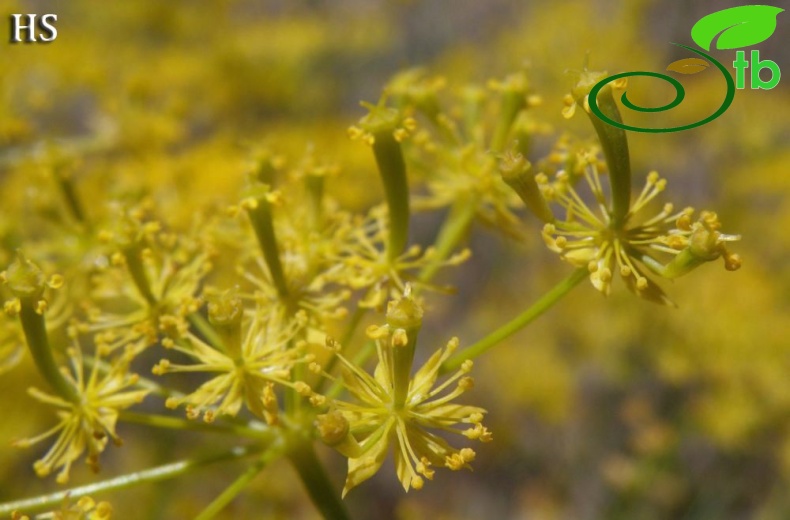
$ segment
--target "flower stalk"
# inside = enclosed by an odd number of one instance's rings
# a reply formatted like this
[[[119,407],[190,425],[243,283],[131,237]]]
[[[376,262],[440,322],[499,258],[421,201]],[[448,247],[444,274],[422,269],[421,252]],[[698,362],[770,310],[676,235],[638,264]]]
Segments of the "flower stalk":
[[[281,299],[286,300],[289,292],[281,261],[279,248],[273,223],[272,204],[277,198],[276,193],[267,185],[255,183],[250,190],[250,197],[245,200],[244,206],[247,210],[251,222],[273,282]]]
[[[612,195],[612,228],[617,229],[623,225],[630,208],[631,188],[631,172],[630,157],[626,133],[623,129],[610,125],[593,114],[588,112],[589,117],[600,141],[609,172]],[[622,118],[613,96],[611,85],[606,85],[599,93],[597,97],[597,103],[602,112],[613,120],[622,123]]]
[[[495,153],[499,153],[504,150],[514,122],[517,116],[521,110],[527,107],[526,96],[528,85],[524,74],[514,74],[505,79],[502,83],[494,82],[493,87],[502,92],[501,108],[491,145],[491,150]]]
[[[472,197],[460,199],[453,205],[440,230],[434,246],[434,255],[431,263],[424,267],[419,274],[419,282],[428,283],[435,275],[452,252],[468,234],[477,210],[477,203]]]
[[[349,520],[350,517],[339,495],[335,490],[321,462],[318,458],[311,440],[295,435],[290,438],[291,443],[288,452],[287,457],[298,474],[313,503],[326,520]]]
[[[388,306],[386,320],[391,332],[391,344],[393,359],[393,376],[394,395],[393,404],[396,409],[402,408],[406,400],[417,341],[417,337],[422,324],[423,311],[410,295],[410,288],[407,286],[407,291],[401,299],[391,301]]]
[[[199,515],[195,517],[195,520],[209,520],[215,517],[253,481],[260,473],[264,469],[274,460],[280,456],[282,452],[282,443],[277,443],[271,446],[257,459],[229,486],[204,509]]]
[[[409,132],[415,128],[416,123],[410,118],[403,118],[399,111],[385,106],[385,97],[376,105],[362,103],[370,112],[359,121],[359,127],[351,127],[348,134],[354,139],[360,138],[372,146],[376,162],[384,188],[386,201],[389,212],[389,238],[387,246],[387,257],[393,263],[404,251],[408,242],[410,213],[409,194],[406,167],[400,142],[408,136]]]
[[[530,162],[525,159],[522,154],[511,151],[503,155],[499,163],[499,170],[503,180],[508,184],[535,216],[545,223],[553,222],[555,218],[539,188],[535,179]]]
[[[441,372],[446,373],[460,368],[465,361],[474,359],[514,334],[528,325],[552,307],[589,275],[587,268],[578,268],[570,276],[563,280],[546,293],[536,302],[512,320],[469,347],[447,360],[441,367]]]
[[[26,514],[44,510],[61,504],[67,497],[73,500],[86,496],[109,491],[129,488],[140,484],[157,482],[190,474],[201,468],[223,462],[241,459],[260,453],[266,447],[258,445],[244,447],[235,447],[230,450],[202,457],[184,460],[155,467],[82,486],[72,488],[54,493],[6,503],[0,505],[0,516],[4,517],[15,511],[24,511]]]
[[[46,301],[42,296],[47,285],[54,288],[62,284],[61,277],[54,277],[47,283],[44,275],[39,267],[18,252],[16,259],[1,277],[18,300],[6,305],[6,309],[18,312],[27,344],[39,372],[59,396],[69,402],[78,403],[81,398],[74,387],[64,376],[56,362],[47,332],[45,319]]]
[[[138,242],[122,249],[122,253],[128,270],[137,289],[149,305],[153,307],[157,304],[157,300],[152,291],[142,260],[142,250]]]

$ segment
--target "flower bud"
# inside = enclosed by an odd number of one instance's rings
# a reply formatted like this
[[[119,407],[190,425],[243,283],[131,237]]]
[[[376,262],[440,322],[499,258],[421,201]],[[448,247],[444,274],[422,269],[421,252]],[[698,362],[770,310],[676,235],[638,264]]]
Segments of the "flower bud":
[[[17,257],[3,274],[2,278],[12,293],[17,297],[21,299],[28,299],[37,300],[41,297],[46,286],[46,278],[44,274],[38,266],[26,258],[21,252],[17,252]]]
[[[503,180],[512,188],[534,215],[544,222],[552,222],[554,217],[545,199],[541,193],[531,169],[531,164],[520,153],[507,152],[501,158],[499,165],[499,170]]]
[[[399,328],[406,329],[407,333],[411,329],[419,329],[422,323],[423,311],[420,305],[411,297],[409,287],[402,298],[395,300],[389,302],[387,310],[386,319],[387,323],[390,327],[395,329]]]

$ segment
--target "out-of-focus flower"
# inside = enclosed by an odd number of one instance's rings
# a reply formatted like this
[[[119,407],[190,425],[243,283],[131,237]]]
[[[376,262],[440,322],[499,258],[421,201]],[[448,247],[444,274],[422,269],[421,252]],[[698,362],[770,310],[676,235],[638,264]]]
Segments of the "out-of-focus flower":
[[[123,212],[114,230],[101,232],[102,239],[112,244],[113,250],[107,265],[102,265],[93,277],[92,300],[88,308],[89,324],[83,328],[97,333],[96,340],[99,348],[109,353],[123,347],[134,355],[157,341],[161,318],[167,316],[185,316],[195,312],[200,304],[197,293],[203,279],[211,268],[212,249],[200,240],[164,231],[160,222],[146,219],[144,208],[139,208]]]

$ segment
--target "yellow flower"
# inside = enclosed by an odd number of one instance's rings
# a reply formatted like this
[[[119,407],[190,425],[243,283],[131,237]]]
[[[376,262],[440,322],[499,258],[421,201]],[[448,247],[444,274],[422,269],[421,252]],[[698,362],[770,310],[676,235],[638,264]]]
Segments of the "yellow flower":
[[[415,275],[436,261],[436,252],[434,248],[423,249],[416,245],[409,246],[404,252],[393,259],[388,257],[385,245],[388,237],[388,224],[384,205],[370,209],[368,217],[359,219],[352,223],[348,232],[346,242],[338,253],[337,261],[342,263],[343,270],[338,279],[353,289],[366,289],[366,293],[359,302],[359,306],[365,308],[383,308],[385,302],[392,297],[396,297],[404,292],[408,283],[420,283]],[[442,267],[459,265],[468,259],[471,253],[467,248],[438,263]]]
[[[350,228],[347,213],[336,209],[324,193],[325,177],[336,174],[336,167],[315,162],[311,154],[307,154],[298,168],[283,173],[285,179],[278,179],[280,172],[272,165],[266,168],[259,167],[254,171],[241,203],[230,208],[230,214],[239,214],[242,208],[250,219],[239,219],[235,247],[241,243],[237,273],[251,284],[239,296],[253,302],[275,320],[281,321],[301,310],[308,318],[305,324],[318,328],[327,321],[342,318],[348,313],[344,305],[352,294],[339,279],[342,268],[334,259]],[[283,185],[283,189],[272,189],[274,183]]]
[[[655,172],[651,172],[641,193],[633,203],[621,226],[617,226],[610,217],[612,212],[607,204],[595,159],[587,157],[584,177],[595,201],[594,209],[578,194],[565,170],[557,172],[556,183],[550,185],[545,175],[538,175],[537,180],[543,187],[545,197],[556,202],[565,209],[565,218],[544,225],[543,238],[549,248],[571,264],[589,269],[591,282],[595,288],[605,294],[609,294],[613,275],[618,272],[630,289],[641,297],[660,303],[666,303],[670,301],[659,287],[644,274],[642,266],[663,277],[672,278],[682,275],[701,264],[722,257],[728,270],[737,270],[740,266],[740,258],[726,249],[725,242],[740,240],[738,235],[726,235],[719,232],[720,225],[715,213],[704,211],[696,222],[692,221],[694,211],[691,207],[675,213],[672,204],[665,204],[661,210],[653,215],[645,216],[647,206],[665,189],[666,181]],[[675,257],[661,262],[661,253]]]
[[[165,403],[169,409],[186,403],[187,418],[194,419],[202,414],[205,422],[212,422],[217,414],[235,416],[244,403],[256,415],[271,424],[276,423],[278,409],[273,387],[278,384],[304,391],[310,391],[303,382],[291,382],[291,370],[296,363],[312,361],[312,357],[304,354],[304,342],[296,342],[295,337],[306,321],[305,313],[299,313],[296,318],[282,322],[256,312],[249,316],[244,314],[241,300],[233,294],[223,294],[209,308],[209,318],[222,338],[222,348],[211,346],[187,329],[186,323],[181,319],[169,318],[168,328],[171,336],[162,341],[163,345],[196,360],[196,364],[174,364],[163,358],[153,369],[153,373],[158,375],[177,372],[207,372],[215,375],[193,392],[183,397],[169,397]]]
[[[71,364],[71,374],[65,374],[67,382],[73,386],[79,398],[78,402],[71,402],[59,396],[50,394],[34,388],[27,390],[33,397],[58,409],[59,422],[51,429],[35,437],[16,441],[15,446],[27,447],[58,434],[57,440],[44,457],[35,462],[34,470],[41,477],[49,475],[54,469],[61,468],[56,480],[60,483],[68,482],[71,464],[87,450],[87,462],[94,471],[99,470],[98,457],[110,438],[117,446],[122,443],[115,431],[119,411],[142,401],[149,390],[129,390],[138,380],[138,375],[128,373],[128,358],[115,359],[106,370],[99,366],[105,366],[98,354],[89,373],[85,373],[84,362],[75,334],[71,330],[74,346],[67,351]]]
[[[93,306],[88,309],[89,324],[83,329],[95,332],[97,345],[105,352],[111,352],[122,347],[134,355],[156,342],[161,318],[170,315],[187,315],[196,311],[200,303],[196,295],[202,281],[211,268],[211,249],[199,240],[163,231],[160,222],[146,220],[144,208],[138,208],[124,213],[113,231],[102,231],[101,238],[105,241],[112,241],[114,253],[100,265],[98,271],[92,278],[92,293],[93,305],[101,305],[101,309]],[[123,309],[114,312],[104,309]]]
[[[458,347],[458,338],[453,338],[445,348],[439,350],[410,378],[411,360],[409,351],[415,343],[421,311],[408,295],[403,299],[390,303],[387,326],[369,328],[368,335],[376,340],[378,363],[372,375],[350,362],[341,353],[335,352],[343,366],[342,383],[354,401],[335,400],[330,402],[330,413],[319,415],[316,422],[321,438],[349,458],[347,478],[343,494],[374,475],[381,467],[392,444],[397,476],[405,490],[422,488],[425,479],[431,480],[434,475],[433,467],[445,467],[455,470],[469,467],[476,454],[471,448],[456,449],[438,434],[442,432],[454,433],[485,442],[491,440],[491,433],[481,424],[485,410],[479,407],[451,403],[459,396],[473,387],[473,379],[467,375],[473,366],[469,360],[455,373],[437,384],[440,367]],[[328,340],[328,344],[335,350],[339,348],[335,342]]]

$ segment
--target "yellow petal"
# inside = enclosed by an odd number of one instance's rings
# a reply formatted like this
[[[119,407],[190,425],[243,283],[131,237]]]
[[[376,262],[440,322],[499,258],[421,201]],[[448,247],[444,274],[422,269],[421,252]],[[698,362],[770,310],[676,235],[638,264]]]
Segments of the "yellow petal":
[[[390,432],[393,421],[388,421],[371,436],[374,440],[370,446],[364,445],[364,453],[360,458],[349,459],[348,469],[348,473],[344,488],[342,492],[342,498],[352,489],[374,475],[381,467],[387,454],[390,437]]]

